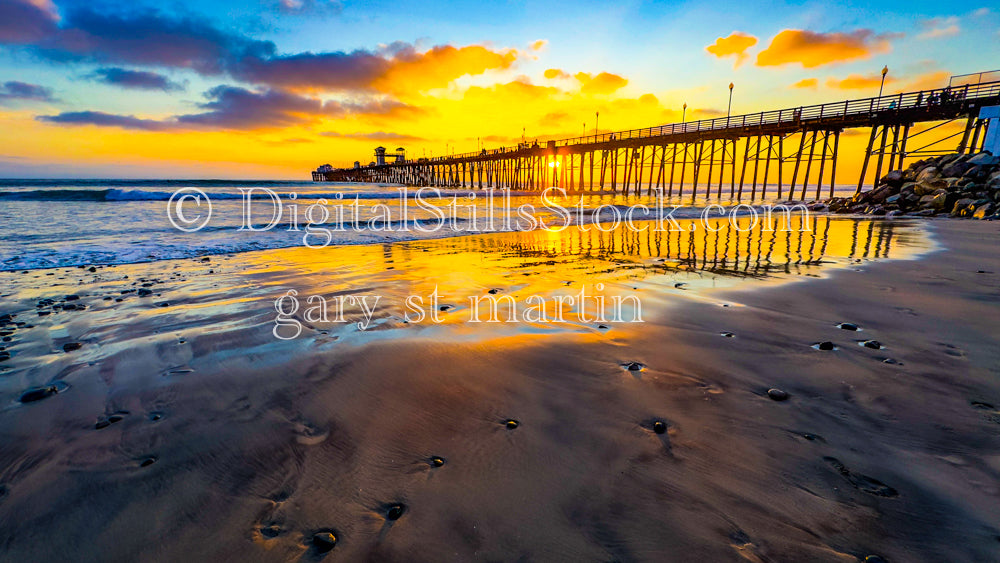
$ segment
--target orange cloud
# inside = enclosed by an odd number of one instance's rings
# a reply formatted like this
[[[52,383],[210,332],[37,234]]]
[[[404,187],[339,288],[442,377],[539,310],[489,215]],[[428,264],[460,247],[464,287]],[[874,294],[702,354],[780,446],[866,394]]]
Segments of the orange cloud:
[[[544,73],[545,79],[565,78],[569,78],[570,76],[569,74],[560,69],[556,69],[547,69]]]
[[[917,76],[906,85],[906,90],[910,91],[935,89],[944,87],[948,85],[949,80],[951,73],[944,71],[934,71]]]
[[[878,88],[881,84],[882,78],[881,74],[873,74],[865,76],[857,74],[852,74],[845,78],[840,80],[833,78],[829,78],[826,83],[827,87],[846,90],[853,90],[874,88]],[[887,75],[886,84],[896,81],[893,77]]]
[[[920,23],[921,27],[924,31],[917,36],[921,39],[931,39],[955,36],[960,32],[959,18],[954,15],[949,17],[934,17]]]
[[[589,73],[580,72],[573,76],[582,84],[581,89],[581,93],[592,94],[610,94],[624,87],[628,83],[627,79],[615,74],[604,72],[599,73],[597,76],[593,76]]]
[[[539,39],[530,44],[530,49],[533,51],[538,51],[544,48],[548,44],[548,40],[544,39]]]
[[[747,58],[746,50],[757,44],[758,39],[751,35],[736,31],[726,37],[719,37],[713,44],[706,47],[706,51],[719,58],[730,56],[736,56],[736,66],[741,65]]]
[[[777,66],[796,63],[807,69],[857,59],[867,58],[874,54],[890,51],[889,39],[898,37],[893,35],[875,34],[872,30],[863,29],[847,33],[823,33],[804,30],[787,29],[778,33],[771,41],[767,48],[759,53],[756,62],[757,66]]]
[[[449,45],[435,46],[425,53],[404,53],[395,57],[383,76],[374,82],[374,87],[382,92],[419,91],[444,86],[460,76],[480,74],[489,70],[509,68],[517,58],[517,53],[513,50],[494,51],[479,45],[456,47]]]
[[[818,85],[818,78],[806,78],[808,79],[803,79],[791,85],[791,88],[800,89],[815,89]]]

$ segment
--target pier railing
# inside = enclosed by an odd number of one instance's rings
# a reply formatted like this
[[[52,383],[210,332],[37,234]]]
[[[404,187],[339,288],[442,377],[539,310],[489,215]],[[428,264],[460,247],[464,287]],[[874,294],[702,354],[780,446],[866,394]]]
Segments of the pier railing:
[[[695,133],[731,133],[738,135],[764,128],[779,128],[785,125],[794,128],[825,125],[835,122],[853,125],[875,122],[881,117],[889,118],[900,112],[918,112],[922,109],[930,113],[941,113],[950,108],[972,100],[1000,98],[1000,81],[990,82],[857,99],[747,114],[692,121],[556,140],[554,144],[555,148],[582,145],[592,145],[611,142]],[[523,145],[429,158],[427,162],[438,163],[515,153],[519,151],[545,149],[546,145]]]

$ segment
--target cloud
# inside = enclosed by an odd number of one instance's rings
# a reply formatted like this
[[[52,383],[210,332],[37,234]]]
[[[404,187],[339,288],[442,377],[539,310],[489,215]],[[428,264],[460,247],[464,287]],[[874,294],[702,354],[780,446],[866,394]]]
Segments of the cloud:
[[[547,79],[553,79],[560,78],[558,79],[570,78],[569,74],[560,69],[551,68],[544,71],[544,77]]]
[[[597,76],[593,76],[589,73],[580,72],[573,76],[581,83],[581,92],[588,94],[610,94],[618,90],[627,85],[628,80],[618,75],[601,71]]]
[[[425,141],[426,139],[420,137],[392,132],[374,131],[376,132],[360,133],[323,132],[319,135],[326,137],[373,141],[387,141],[414,142]]]
[[[35,116],[37,121],[59,124],[72,125],[88,125],[150,131],[159,131],[167,129],[169,125],[157,120],[143,119],[132,116],[119,115],[96,111],[83,111],[79,112],[65,112],[55,115],[49,115]]]
[[[233,61],[248,56],[271,56],[275,50],[274,44],[268,41],[260,41],[219,30],[206,21],[193,16],[171,17],[156,11],[146,11],[124,15],[100,13],[88,7],[77,7],[68,11],[60,27],[52,31],[45,37],[30,43],[38,54],[53,61],[77,61],[191,69],[203,75],[214,75],[223,73]]]
[[[18,45],[31,44],[51,35],[57,30],[58,16],[55,8],[51,3],[45,2],[22,0],[0,0],[0,43]]]
[[[829,78],[826,82],[826,87],[847,90],[874,89],[880,86],[882,79],[881,73],[866,75],[852,74],[843,79]],[[887,76],[885,83],[887,84],[897,81],[891,76]]]
[[[540,39],[531,43],[530,48],[533,51],[540,51],[548,45],[548,40],[544,39]]]
[[[348,52],[304,53],[271,57],[245,57],[235,64],[232,73],[235,77],[248,82],[295,89],[318,89],[330,91],[363,90],[377,90],[386,92],[417,91],[444,86],[461,76],[480,74],[491,69],[508,68],[516,58],[516,52],[511,50],[495,51],[483,46],[473,45],[458,47],[447,45],[436,46],[422,53],[410,44],[399,42],[390,45],[378,52],[359,50]]]
[[[983,17],[991,13],[990,9],[986,7],[982,7],[972,12],[972,16],[977,17]]]
[[[800,89],[815,89],[818,85],[818,78],[807,78],[799,81],[791,85],[791,88]]]
[[[759,53],[756,62],[757,66],[775,66],[798,63],[805,68],[810,68],[857,59],[867,58],[874,54],[888,52],[890,48],[889,40],[900,36],[889,34],[875,34],[872,30],[864,29],[843,33],[823,33],[804,30],[787,29],[778,33],[771,41],[767,48]]]
[[[376,99],[350,102],[328,101],[283,90],[273,89],[252,90],[236,86],[220,85],[205,92],[206,101],[198,105],[202,112],[174,116],[164,119],[145,119],[96,111],[66,112],[60,114],[35,117],[38,121],[71,125],[91,125],[151,131],[208,129],[213,130],[247,130],[270,129],[317,123],[324,119],[351,116],[408,115],[421,111],[398,101]]]
[[[19,100],[49,102],[53,102],[57,101],[54,97],[50,88],[18,81],[9,81],[4,83],[0,83],[0,103],[4,100]]]
[[[185,85],[169,80],[166,76],[154,72],[129,70],[121,68],[99,68],[86,77],[96,81],[128,89],[151,90],[157,90],[168,92],[185,90]]]
[[[942,88],[948,85],[951,73],[942,70],[929,72],[918,76],[912,79],[907,84],[905,89],[909,91],[924,90],[928,90]]]
[[[722,117],[726,115],[726,112],[722,110],[711,108],[701,108],[697,109],[694,109],[690,112],[693,117],[697,119],[698,118],[708,119]]]
[[[284,14],[293,15],[307,15],[311,16],[322,15],[334,15],[343,12],[343,4],[338,0],[278,0],[277,5],[278,11]]]
[[[460,77],[508,68],[518,59],[518,50],[496,49],[480,45],[438,45],[424,51],[409,43],[397,42],[372,50],[291,53],[279,54],[274,43],[223,30],[197,15],[177,16],[149,9],[118,13],[106,13],[86,5],[75,5],[67,10],[61,21],[45,0],[0,0],[0,45],[16,45],[26,47],[42,58],[55,62],[97,63],[102,65],[189,69],[203,76],[228,75],[243,82],[275,88],[303,91],[341,91],[399,93],[418,92],[445,86]],[[288,9],[305,10],[326,0],[282,0]],[[531,48],[541,48],[543,44],[536,42]]]
[[[331,117],[342,115],[347,111],[336,101],[325,102],[321,99],[298,95],[285,91],[270,89],[254,91],[234,86],[217,86],[204,94],[209,101],[199,105],[206,112],[176,116],[176,121],[182,125],[192,125],[214,129],[253,129],[273,127],[285,127],[311,121],[321,116]]]
[[[959,18],[954,15],[949,17],[937,17],[928,19],[920,22],[920,26],[924,31],[917,36],[921,39],[931,39],[949,37],[954,36],[960,33]]]
[[[748,57],[746,50],[757,44],[758,40],[755,36],[735,31],[726,37],[719,37],[713,44],[706,47],[706,51],[719,58],[731,56],[735,56],[736,60],[736,67],[740,66]]]
[[[556,112],[551,112],[543,116],[539,121],[539,125],[546,127],[556,127],[560,126],[570,117],[569,113],[562,111],[554,111]]]

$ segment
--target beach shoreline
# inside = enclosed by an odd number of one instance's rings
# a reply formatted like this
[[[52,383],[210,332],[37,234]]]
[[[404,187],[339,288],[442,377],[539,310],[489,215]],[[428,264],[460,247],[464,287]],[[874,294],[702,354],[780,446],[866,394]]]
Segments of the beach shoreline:
[[[712,243],[718,260],[722,238],[684,240],[684,247],[699,248],[692,268],[668,239],[665,267],[651,249],[626,259],[637,242],[626,238],[590,253],[584,240],[551,233],[511,233],[328,251],[287,250],[60,273],[95,277],[75,290],[86,307],[28,320],[21,306],[14,320],[40,326],[15,330],[3,381],[0,518],[5,556],[21,560],[378,560],[858,561],[874,553],[890,561],[986,561],[1000,548],[997,502],[1000,467],[997,292],[1000,259],[991,245],[1000,228],[993,222],[935,221],[883,232],[889,222],[830,219],[830,240],[845,245],[866,229],[877,259],[832,246],[812,259],[808,239],[778,241],[773,268],[752,269],[754,251],[741,278],[731,272],[735,259],[709,270]],[[470,262],[449,281],[454,309],[440,326],[406,327],[396,312],[376,316],[372,330],[318,329],[288,343],[273,339],[268,301],[286,287],[329,287],[332,295],[399,287],[397,297],[426,291],[443,260]],[[510,294],[600,281],[616,294],[643,295],[644,323],[468,326],[465,296],[494,288]],[[16,302],[31,305],[55,292],[52,277],[17,282]],[[18,402],[24,391],[57,380],[69,386],[39,400]],[[149,298],[103,299],[128,290],[139,274],[149,279]],[[337,546],[323,555],[311,538],[330,531]],[[769,398],[772,387],[788,393],[786,401]],[[844,322],[858,324],[860,333],[836,327]],[[832,342],[835,350],[813,349],[818,342]],[[928,228],[938,248],[921,238]],[[876,339],[879,349],[858,345]]]

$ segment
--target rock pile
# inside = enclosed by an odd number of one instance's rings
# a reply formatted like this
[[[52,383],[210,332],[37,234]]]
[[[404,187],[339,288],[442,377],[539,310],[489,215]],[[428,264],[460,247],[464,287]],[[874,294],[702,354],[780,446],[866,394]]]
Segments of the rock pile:
[[[1000,219],[1000,156],[993,156],[986,151],[975,155],[954,153],[915,162],[903,171],[895,170],[884,176],[875,189],[847,198],[832,198],[827,203],[829,211],[836,213],[849,213],[885,216],[929,216],[942,215],[980,219]]]

